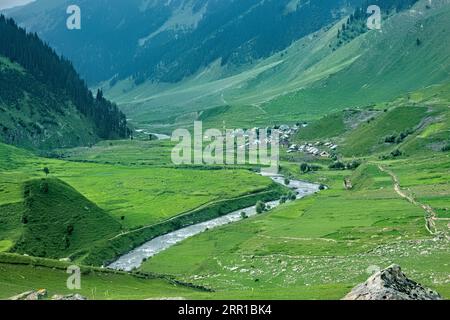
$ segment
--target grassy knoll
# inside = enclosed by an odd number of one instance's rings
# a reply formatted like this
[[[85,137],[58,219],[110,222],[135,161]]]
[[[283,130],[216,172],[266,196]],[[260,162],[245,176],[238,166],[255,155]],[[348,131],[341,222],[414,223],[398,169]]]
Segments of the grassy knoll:
[[[395,108],[381,115],[373,120],[361,125],[347,136],[342,151],[346,156],[358,156],[378,153],[394,148],[395,144],[385,142],[386,137],[391,135],[397,137],[403,132],[410,131],[412,134],[426,116],[430,116],[428,108],[424,106],[406,106]]]
[[[22,231],[22,235],[12,250],[16,252],[25,253],[32,256],[51,257],[55,258],[66,257],[84,250],[88,250],[96,241],[114,236],[122,229],[120,223],[104,211],[78,193],[75,189],[55,178],[28,180],[24,185],[24,209],[20,219]]]

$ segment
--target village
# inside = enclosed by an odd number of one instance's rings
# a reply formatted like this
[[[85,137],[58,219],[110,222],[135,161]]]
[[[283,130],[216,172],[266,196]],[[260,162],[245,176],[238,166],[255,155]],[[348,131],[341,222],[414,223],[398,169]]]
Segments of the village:
[[[287,125],[282,125],[277,128],[278,132],[280,136],[280,141],[281,145],[287,148],[287,153],[304,153],[309,154],[313,156],[325,158],[332,158],[334,152],[338,147],[338,145],[331,142],[326,142],[318,141],[309,143],[299,144],[295,144],[291,143],[292,137],[298,133],[301,129],[306,127],[309,125],[305,122],[299,123],[291,127]]]
[[[229,130],[227,132],[232,138],[243,137],[246,142],[237,146],[240,149],[247,148],[251,145],[260,145],[261,143],[270,144],[272,143],[272,134],[277,133],[279,137],[280,145],[286,149],[288,154],[295,153],[303,153],[322,158],[332,158],[335,150],[338,148],[338,145],[331,142],[324,142],[320,141],[310,142],[306,142],[302,144],[298,144],[292,143],[294,137],[301,129],[307,127],[309,123],[303,122],[290,126],[285,124],[277,126],[263,128],[255,127],[245,131],[241,129]],[[143,129],[135,130],[137,136],[141,135],[144,140],[161,140],[170,139],[170,136],[162,134],[150,133]],[[209,139],[209,135],[205,135],[203,139]],[[256,136],[252,136],[252,132],[257,134]],[[266,134],[263,136],[262,131]]]

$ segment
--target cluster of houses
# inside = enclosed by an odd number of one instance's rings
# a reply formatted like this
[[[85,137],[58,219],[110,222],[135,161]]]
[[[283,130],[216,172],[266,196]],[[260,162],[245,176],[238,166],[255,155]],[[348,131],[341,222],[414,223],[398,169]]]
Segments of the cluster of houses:
[[[334,144],[330,142],[322,143],[324,142],[315,142],[314,144],[310,143],[302,144],[304,145],[299,145],[293,144],[289,146],[287,153],[302,152],[313,155],[314,156],[318,156],[326,158],[330,158],[332,156],[330,152],[336,150],[338,146],[338,145]],[[329,152],[321,149],[319,148],[323,146],[327,147],[326,148],[331,151]]]
[[[257,133],[262,131],[266,133],[266,137],[262,139],[253,137],[251,144],[258,145],[262,143],[266,143],[270,144],[272,141],[272,135],[277,132],[281,145],[288,146],[289,144],[289,140],[292,136],[298,132],[301,127],[305,127],[308,125],[305,123],[301,124],[298,124],[291,127],[287,125],[283,125],[272,128],[264,128],[266,129],[255,127],[248,131]],[[248,142],[244,146],[250,146],[249,136],[250,138],[249,132],[237,129],[229,133],[232,138],[240,137],[244,137]],[[243,149],[244,144],[238,147]]]

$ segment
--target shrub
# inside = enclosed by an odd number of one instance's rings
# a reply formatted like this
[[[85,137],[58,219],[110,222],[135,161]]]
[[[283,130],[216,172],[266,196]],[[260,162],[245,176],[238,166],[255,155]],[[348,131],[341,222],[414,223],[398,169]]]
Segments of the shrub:
[[[310,168],[308,164],[307,163],[303,163],[300,165],[300,169],[302,173],[306,173],[310,171]]]
[[[266,211],[266,206],[264,202],[260,201],[258,201],[256,205],[256,212],[259,214],[264,213],[262,212]]]
[[[346,165],[347,169],[352,170],[354,170],[358,168],[361,164],[361,162],[357,160],[353,160],[355,161],[350,162]]]
[[[295,193],[291,191],[287,196],[289,200],[293,201],[296,200],[297,197]]]
[[[396,157],[398,157],[402,155],[403,154],[399,149],[395,149],[395,150],[391,152],[391,156],[395,158]]]
[[[74,226],[73,225],[69,225],[66,227],[66,231],[67,235],[72,235],[74,230]]]
[[[247,214],[243,211],[242,213],[241,211],[241,218],[243,219],[247,219],[248,218]]]
[[[319,189],[320,190],[325,190],[326,188],[326,186],[322,184],[320,184]]]
[[[284,180],[284,184],[287,185],[291,184],[290,183],[290,179],[289,178],[285,178]]]
[[[394,143],[396,142],[397,136],[395,135],[390,135],[386,137],[385,138],[385,143]]]
[[[50,172],[49,168],[48,167],[44,167],[43,170],[43,171],[46,175],[47,177]]]
[[[330,169],[343,170],[346,168],[345,164],[339,161],[335,161],[334,163],[329,166]]]
[[[442,148],[441,150],[444,152],[450,151],[450,143],[449,143],[443,147]]]

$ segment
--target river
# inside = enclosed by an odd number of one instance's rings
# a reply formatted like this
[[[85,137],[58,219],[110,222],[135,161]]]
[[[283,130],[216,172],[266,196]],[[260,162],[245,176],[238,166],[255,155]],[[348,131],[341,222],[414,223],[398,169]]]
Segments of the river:
[[[251,206],[208,221],[189,226],[155,238],[136,248],[124,255],[108,266],[108,268],[117,270],[130,271],[141,266],[144,260],[153,256],[188,238],[196,235],[210,229],[242,220],[243,219],[241,213],[244,212],[248,218],[257,214],[256,210],[256,206]],[[309,195],[311,195],[319,191],[319,185],[297,180],[291,180],[288,186],[295,192],[297,200]],[[279,184],[285,185],[283,176],[278,175],[269,177]],[[280,205],[280,200],[265,203],[272,209]]]

